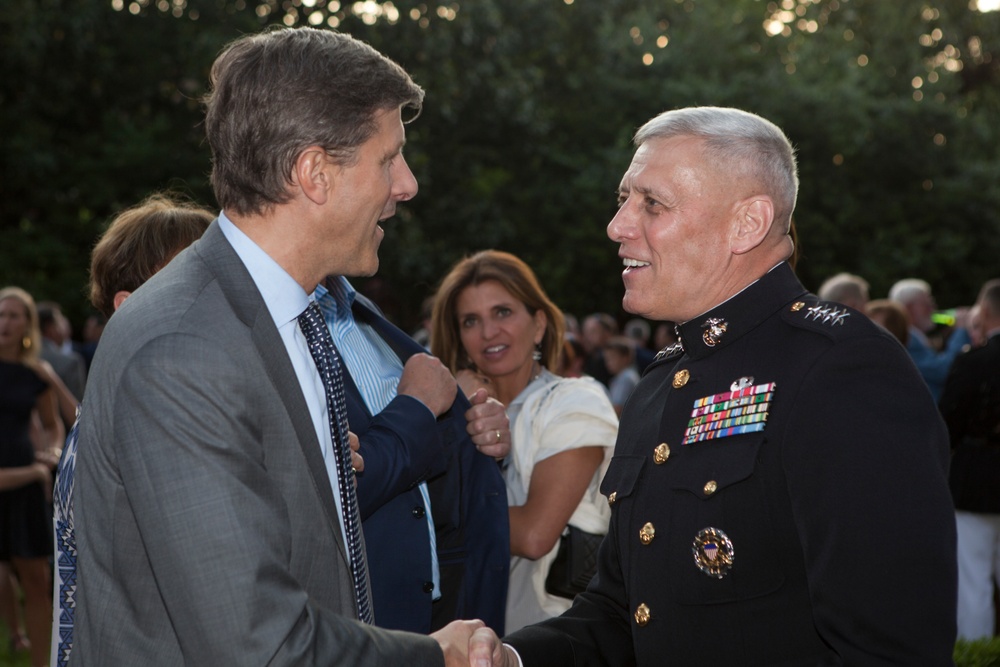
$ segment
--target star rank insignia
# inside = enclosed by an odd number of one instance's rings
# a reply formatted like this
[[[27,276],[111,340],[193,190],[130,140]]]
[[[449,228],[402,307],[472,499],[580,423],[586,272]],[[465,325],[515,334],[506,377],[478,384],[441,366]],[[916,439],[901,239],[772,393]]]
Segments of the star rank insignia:
[[[849,312],[846,308],[842,309],[823,304],[818,304],[805,310],[805,318],[832,326],[843,325],[846,318],[850,316]]]

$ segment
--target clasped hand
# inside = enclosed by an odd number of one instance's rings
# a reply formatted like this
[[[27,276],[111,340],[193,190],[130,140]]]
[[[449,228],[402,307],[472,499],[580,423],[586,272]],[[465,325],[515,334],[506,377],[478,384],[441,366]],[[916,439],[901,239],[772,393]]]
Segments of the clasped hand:
[[[451,623],[431,635],[441,646],[445,659],[445,667],[518,667],[518,661],[511,651],[504,647],[496,633],[479,620],[459,620]]]

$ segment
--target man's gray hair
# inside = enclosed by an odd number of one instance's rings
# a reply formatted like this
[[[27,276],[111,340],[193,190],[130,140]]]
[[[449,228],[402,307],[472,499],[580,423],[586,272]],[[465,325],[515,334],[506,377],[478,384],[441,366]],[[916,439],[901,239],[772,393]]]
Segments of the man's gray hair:
[[[827,279],[821,286],[817,294],[821,300],[837,302],[842,304],[851,305],[855,302],[863,302],[869,299],[869,284],[863,277],[844,272],[835,275]]]
[[[690,107],[661,113],[643,125],[635,135],[634,142],[637,147],[650,140],[686,136],[698,137],[704,140],[707,154],[716,163],[773,191],[768,193],[775,199],[775,222],[789,226],[795,206],[799,182],[794,148],[782,130],[773,123],[757,115],[734,108],[708,107]]]
[[[912,302],[917,298],[923,295],[931,295],[931,287],[926,281],[916,278],[908,278],[896,282],[890,289],[888,299],[905,305]]]

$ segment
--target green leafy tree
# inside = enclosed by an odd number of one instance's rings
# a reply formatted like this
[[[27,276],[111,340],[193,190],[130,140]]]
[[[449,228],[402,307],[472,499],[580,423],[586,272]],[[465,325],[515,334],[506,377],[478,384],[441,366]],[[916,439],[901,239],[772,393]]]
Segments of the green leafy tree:
[[[408,129],[407,155],[422,189],[387,225],[379,277],[362,282],[403,326],[414,326],[420,303],[452,263],[466,253],[489,247],[514,251],[534,267],[553,298],[568,311],[582,315],[598,309],[620,314],[620,264],[604,228],[615,212],[615,189],[631,157],[630,138],[639,125],[662,110],[695,104],[738,106],[764,115],[784,128],[798,148],[802,185],[796,219],[800,242],[799,274],[812,289],[831,273],[847,270],[867,276],[879,296],[898,278],[916,274],[931,281],[943,304],[968,303],[981,282],[995,275],[1000,239],[998,145],[1000,14],[971,11],[966,0],[933,0],[903,4],[872,0],[517,0],[414,1],[345,3],[323,0],[11,0],[0,20],[0,109],[5,196],[0,201],[0,282],[20,284],[40,297],[60,300],[79,317],[90,248],[111,215],[157,189],[175,188],[210,206],[214,202],[206,179],[211,166],[200,123],[209,65],[226,41],[269,24],[321,26],[351,32],[402,63],[428,91],[424,112]]]

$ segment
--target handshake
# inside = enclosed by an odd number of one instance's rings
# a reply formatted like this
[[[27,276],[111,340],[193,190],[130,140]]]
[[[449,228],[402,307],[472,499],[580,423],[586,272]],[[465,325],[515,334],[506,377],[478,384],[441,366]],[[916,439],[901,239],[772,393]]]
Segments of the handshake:
[[[445,667],[519,667],[520,661],[512,650],[504,646],[494,631],[479,620],[457,620],[429,636],[438,642],[442,649],[445,659]]]

